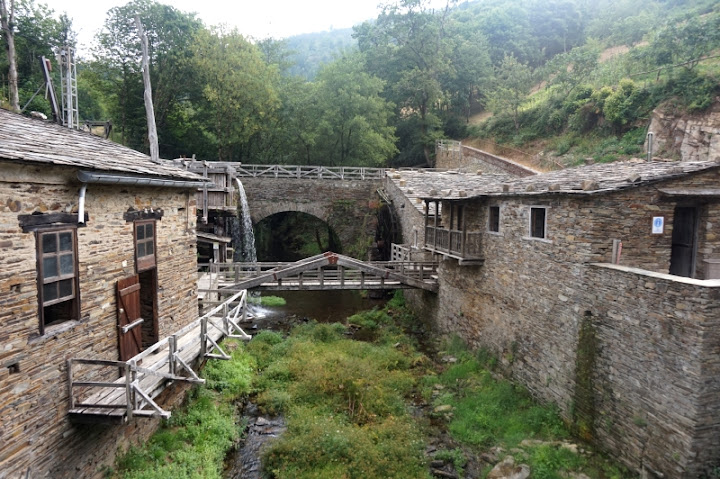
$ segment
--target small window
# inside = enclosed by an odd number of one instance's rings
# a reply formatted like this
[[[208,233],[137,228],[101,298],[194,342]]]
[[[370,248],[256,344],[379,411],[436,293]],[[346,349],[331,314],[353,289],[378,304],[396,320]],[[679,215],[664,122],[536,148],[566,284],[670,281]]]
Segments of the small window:
[[[155,220],[148,220],[134,222],[135,238],[136,268],[138,272],[153,268],[156,264],[155,255]]]
[[[500,206],[489,206],[489,215],[488,228],[490,232],[499,232],[500,220]]]
[[[546,238],[546,208],[542,207],[531,207],[530,228],[530,236],[536,238]]]
[[[38,288],[40,325],[40,331],[43,335],[46,327],[52,325],[79,317],[77,252],[76,229],[74,228],[46,231],[38,231],[37,236],[38,250],[37,254]]]

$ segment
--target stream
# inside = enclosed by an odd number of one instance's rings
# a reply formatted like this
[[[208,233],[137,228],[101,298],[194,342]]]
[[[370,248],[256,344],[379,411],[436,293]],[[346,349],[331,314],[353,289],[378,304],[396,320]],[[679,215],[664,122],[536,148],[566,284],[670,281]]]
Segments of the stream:
[[[263,330],[270,330],[287,332],[294,326],[314,319],[320,322],[344,322],[350,316],[359,312],[383,306],[387,300],[366,298],[356,291],[280,291],[264,294],[282,297],[287,301],[285,306],[261,307],[262,317],[255,318],[250,325],[242,324],[248,333],[255,334]],[[262,415],[255,404],[248,402],[243,407],[242,423],[247,424],[244,440],[227,461],[228,466],[224,478],[229,479],[258,479],[262,478],[260,457],[263,446],[281,435],[286,428],[283,416],[268,416]]]

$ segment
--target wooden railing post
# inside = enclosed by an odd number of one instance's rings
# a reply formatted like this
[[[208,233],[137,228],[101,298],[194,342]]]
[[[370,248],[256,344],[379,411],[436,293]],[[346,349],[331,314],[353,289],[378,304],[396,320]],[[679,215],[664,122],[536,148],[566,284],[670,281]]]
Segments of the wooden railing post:
[[[125,375],[126,383],[125,387],[126,393],[126,412],[128,419],[131,419],[133,415],[133,407],[134,403],[132,391],[132,373],[131,368],[129,363],[125,363],[124,371]]]
[[[73,392],[73,378],[72,363],[72,359],[67,359],[68,382],[68,387],[69,401],[70,409],[74,409],[75,403]]]
[[[177,337],[175,335],[168,337],[168,346],[169,344],[168,353],[168,371],[170,375],[175,375],[175,356],[177,345]]]
[[[229,307],[227,300],[223,306],[223,325],[224,331],[229,331],[229,321],[228,323]]]
[[[200,357],[204,358],[206,354],[207,350],[207,318],[201,318],[200,345]]]

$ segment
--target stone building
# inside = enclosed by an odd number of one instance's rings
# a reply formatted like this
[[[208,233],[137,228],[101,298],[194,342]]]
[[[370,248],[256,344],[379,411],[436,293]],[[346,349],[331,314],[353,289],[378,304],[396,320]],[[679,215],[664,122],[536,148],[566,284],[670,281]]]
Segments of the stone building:
[[[457,333],[475,347],[489,348],[498,355],[506,372],[542,400],[556,403],[565,417],[581,435],[650,477],[696,478],[720,464],[720,237],[720,164],[716,162],[654,162],[633,161],[563,170],[520,179],[471,174],[399,172],[389,175],[387,189],[395,204],[404,206],[403,237],[412,238],[413,230],[424,232],[424,250],[441,255],[438,296],[417,292],[411,301],[436,318],[438,328],[447,333]]]
[[[152,163],[148,156],[94,136],[0,110],[0,337],[0,478],[34,477],[97,477],[103,465],[111,465],[118,446],[147,436],[158,424],[157,420],[140,420],[117,426],[79,425],[70,421],[66,360],[77,357],[106,360],[124,360],[197,319],[196,203],[195,190],[206,182],[203,178],[166,163]],[[170,390],[166,401],[178,398]]]

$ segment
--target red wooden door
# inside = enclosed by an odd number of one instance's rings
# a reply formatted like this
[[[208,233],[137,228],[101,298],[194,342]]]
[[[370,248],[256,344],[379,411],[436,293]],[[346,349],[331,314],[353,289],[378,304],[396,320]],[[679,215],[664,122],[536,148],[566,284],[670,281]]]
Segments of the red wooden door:
[[[126,361],[142,351],[141,325],[143,321],[141,318],[140,295],[140,286],[138,274],[117,281],[118,328],[119,345],[120,355],[120,361]]]

